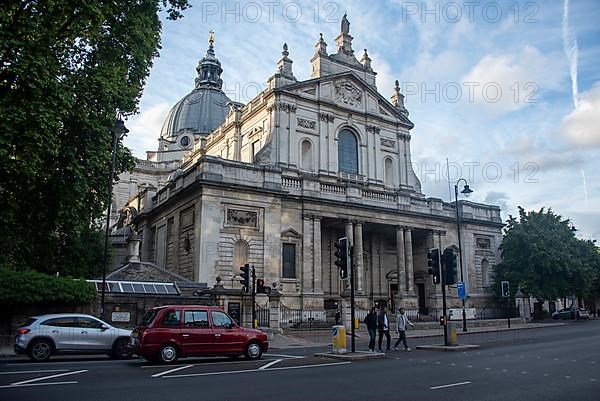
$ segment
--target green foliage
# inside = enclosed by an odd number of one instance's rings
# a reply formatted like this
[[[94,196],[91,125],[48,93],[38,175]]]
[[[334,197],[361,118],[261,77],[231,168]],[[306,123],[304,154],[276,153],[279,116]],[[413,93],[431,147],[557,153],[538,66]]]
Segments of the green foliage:
[[[542,301],[562,298],[573,294],[579,297],[587,296],[592,290],[595,282],[600,275],[600,254],[592,241],[575,238],[575,229],[568,219],[563,220],[561,216],[553,213],[551,209],[527,212],[519,206],[519,220],[510,215],[501,246],[503,262],[497,266],[495,288],[500,296],[500,281],[505,280],[510,281],[512,297],[518,288]]]
[[[24,271],[18,272],[9,270],[4,268],[0,268],[0,305],[21,304],[41,304],[39,303],[71,304],[86,303],[92,301],[96,296],[96,289],[92,284],[82,280],[77,280],[67,277],[56,277],[33,271]]]
[[[32,1],[19,0],[5,3],[0,9],[0,226],[0,264],[23,270],[31,268],[49,273],[58,272],[86,277],[97,270],[102,247],[98,224],[107,206],[106,202],[112,143],[112,130],[117,110],[125,115],[135,113],[145,81],[160,46],[161,23],[158,14],[165,9],[168,19],[177,19],[188,6],[187,0],[125,0],[121,1],[63,0]],[[133,167],[133,159],[129,150],[120,144],[117,153],[116,175]]]

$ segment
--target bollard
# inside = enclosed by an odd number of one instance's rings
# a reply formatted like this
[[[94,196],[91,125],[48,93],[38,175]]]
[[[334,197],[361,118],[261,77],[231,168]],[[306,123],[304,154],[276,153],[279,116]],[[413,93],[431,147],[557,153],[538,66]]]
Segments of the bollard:
[[[341,325],[336,325],[332,327],[332,332],[333,342],[332,340],[333,348],[333,353],[338,354],[343,354],[347,352],[346,347],[346,330],[345,326]]]
[[[448,324],[449,338],[449,345],[457,345],[457,324],[453,322],[449,322]]]

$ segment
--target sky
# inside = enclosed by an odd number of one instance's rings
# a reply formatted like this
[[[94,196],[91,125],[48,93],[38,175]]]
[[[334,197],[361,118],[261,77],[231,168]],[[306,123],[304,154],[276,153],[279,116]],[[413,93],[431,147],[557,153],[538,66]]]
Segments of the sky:
[[[335,37],[340,33],[340,22],[345,12],[349,21],[355,54],[359,60],[366,47],[376,73],[378,91],[389,100],[396,78],[405,96],[405,104],[415,125],[411,141],[413,167],[427,196],[450,200],[450,188],[461,178],[467,180],[473,192],[470,201],[500,205],[504,219],[517,215],[519,205],[526,210],[549,208],[573,222],[579,237],[600,240],[600,53],[600,2],[592,0],[496,1],[373,1],[355,0],[335,1],[191,1],[192,7],[184,12],[184,18],[174,22],[163,19],[162,47],[148,78],[137,115],[129,118],[127,125],[130,131],[125,143],[137,157],[145,158],[145,150],[155,150],[162,123],[170,108],[193,89],[197,62],[205,55],[209,30],[214,30],[216,54],[223,66],[224,91],[233,100],[246,103],[265,87],[267,78],[275,73],[283,43],[288,44],[295,77],[299,80],[310,79],[310,62],[319,33],[323,33],[330,54],[336,51]]]

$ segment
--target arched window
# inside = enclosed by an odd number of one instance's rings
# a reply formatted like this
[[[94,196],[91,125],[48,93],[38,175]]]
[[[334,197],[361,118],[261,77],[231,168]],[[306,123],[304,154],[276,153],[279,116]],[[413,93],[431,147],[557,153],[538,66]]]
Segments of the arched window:
[[[344,129],[339,133],[338,140],[338,154],[339,170],[346,173],[355,174],[359,174],[358,163],[358,144],[356,136],[348,130]]]
[[[388,157],[388,158],[385,159],[384,166],[384,170],[385,184],[388,186],[394,186],[395,182],[394,181],[394,172],[393,163],[392,159]]]
[[[244,264],[248,263],[249,247],[246,241],[240,240],[235,243],[234,250],[234,259],[233,257],[234,264],[233,268],[236,275],[239,270],[239,267],[243,266]]]
[[[301,146],[301,169],[308,171],[314,171],[313,156],[312,145],[309,140],[303,140]]]
[[[481,263],[482,282],[482,286],[484,287],[488,287],[489,285],[489,264],[487,260],[488,259],[483,259]]]

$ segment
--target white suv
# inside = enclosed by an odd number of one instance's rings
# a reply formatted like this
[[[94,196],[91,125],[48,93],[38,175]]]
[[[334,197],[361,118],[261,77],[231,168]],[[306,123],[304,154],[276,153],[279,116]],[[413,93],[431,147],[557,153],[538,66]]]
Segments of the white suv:
[[[83,314],[48,314],[29,318],[25,325],[19,328],[15,340],[14,351],[18,354],[27,354],[33,361],[44,361],[49,359],[52,355],[61,353],[78,354],[108,354],[115,359],[126,358],[132,356],[127,347],[131,331],[122,329],[116,328],[92,316]]]

